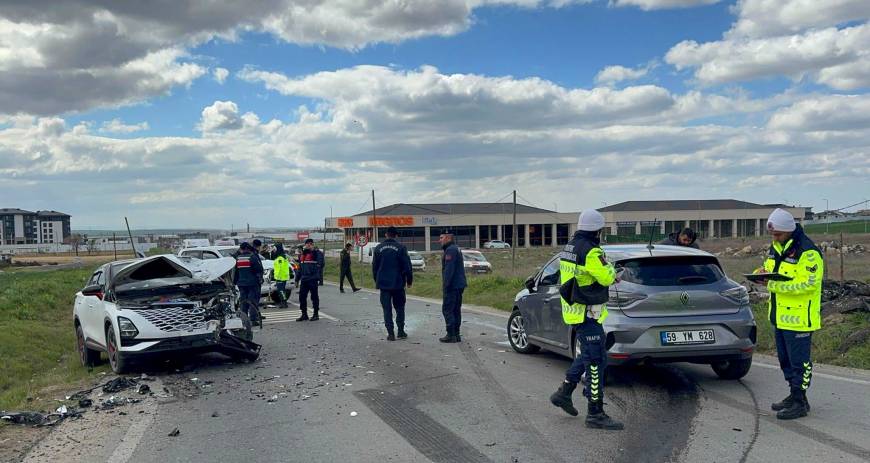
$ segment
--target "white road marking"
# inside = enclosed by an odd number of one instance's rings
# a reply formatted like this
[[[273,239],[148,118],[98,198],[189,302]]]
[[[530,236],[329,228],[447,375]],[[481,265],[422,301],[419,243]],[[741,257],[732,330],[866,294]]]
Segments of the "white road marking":
[[[837,380],[850,383],[868,386],[870,386],[870,381],[863,380],[844,377],[842,376],[828,374],[815,371],[812,373],[813,377],[821,377],[823,378]],[[753,366],[771,369],[780,370],[780,366],[759,362],[753,362]]]
[[[107,461],[109,463],[126,463],[132,456],[139,443],[144,436],[145,432],[154,420],[154,416],[156,413],[156,407],[154,412],[146,414],[144,418],[133,423],[128,429],[121,441]]]

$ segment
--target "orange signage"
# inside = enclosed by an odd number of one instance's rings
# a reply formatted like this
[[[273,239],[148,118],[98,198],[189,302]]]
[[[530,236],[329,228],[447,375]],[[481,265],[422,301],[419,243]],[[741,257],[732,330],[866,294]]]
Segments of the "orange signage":
[[[338,218],[337,221],[337,226],[343,228],[352,228],[354,223],[353,218],[349,218],[345,217],[346,218]]]
[[[386,216],[384,217],[375,217],[377,218],[369,217],[368,220],[369,226],[385,227],[392,226],[410,226],[414,225],[414,221],[413,217],[409,216]]]

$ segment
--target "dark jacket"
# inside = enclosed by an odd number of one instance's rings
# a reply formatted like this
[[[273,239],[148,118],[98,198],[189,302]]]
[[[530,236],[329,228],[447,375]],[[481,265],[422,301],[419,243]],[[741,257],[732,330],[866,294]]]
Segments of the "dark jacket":
[[[340,256],[340,270],[343,272],[349,272],[351,268],[351,258],[350,253],[346,249],[342,249]]]
[[[259,286],[262,284],[264,271],[259,255],[253,252],[247,251],[241,251],[236,258],[236,265],[234,277],[234,283],[238,286]]]
[[[383,290],[394,290],[403,289],[406,285],[411,285],[413,281],[413,276],[411,264],[408,252],[405,246],[393,239],[386,239],[377,246],[373,252],[372,271],[374,280],[377,288]]]
[[[312,281],[319,282],[323,280],[323,272],[325,264],[323,252],[316,248],[311,250],[303,250],[300,260],[301,273],[300,281],[304,282],[308,282]]]
[[[464,289],[467,285],[463,258],[461,252],[457,246],[453,242],[443,247],[444,252],[442,258],[442,287],[444,291],[450,291]]]
[[[669,234],[667,238],[659,242],[658,244],[666,245],[679,246],[684,246],[679,243],[679,232],[675,232]],[[699,246],[696,242],[697,236],[692,239],[692,241],[685,247],[691,247],[699,250]]]

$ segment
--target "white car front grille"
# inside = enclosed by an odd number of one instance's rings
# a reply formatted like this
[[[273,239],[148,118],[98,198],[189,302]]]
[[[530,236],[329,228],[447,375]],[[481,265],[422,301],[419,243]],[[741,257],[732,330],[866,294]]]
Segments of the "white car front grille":
[[[166,332],[190,332],[206,328],[205,313],[205,309],[191,304],[167,304],[165,305],[153,306],[149,309],[137,309],[133,311],[145,319],[160,330]]]

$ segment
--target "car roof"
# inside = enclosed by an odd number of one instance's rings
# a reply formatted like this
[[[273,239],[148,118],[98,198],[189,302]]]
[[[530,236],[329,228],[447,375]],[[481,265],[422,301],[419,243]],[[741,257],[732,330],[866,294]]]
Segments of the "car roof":
[[[680,256],[701,256],[714,257],[712,254],[692,247],[665,245],[653,245],[651,250],[647,244],[628,244],[624,245],[605,245],[601,247],[611,260],[623,260],[639,258],[671,257]]]
[[[207,246],[191,247],[182,249],[181,251],[194,250],[215,250],[215,251],[231,249],[238,249],[238,246],[232,245],[224,245],[220,246]]]
[[[473,253],[482,254],[480,251],[468,249],[462,249],[461,252],[466,253]]]

